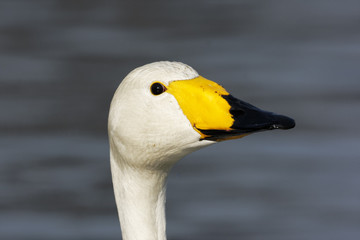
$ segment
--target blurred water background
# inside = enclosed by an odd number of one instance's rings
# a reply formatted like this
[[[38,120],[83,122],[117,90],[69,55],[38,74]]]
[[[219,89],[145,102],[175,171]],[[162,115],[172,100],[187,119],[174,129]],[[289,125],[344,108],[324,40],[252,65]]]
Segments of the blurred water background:
[[[97,0],[77,1],[63,0],[0,0],[0,240],[64,240],[121,239],[110,175],[106,126],[109,103],[116,88],[125,75],[135,67],[157,60],[173,60],[185,62],[209,79],[219,82],[234,95],[262,108],[291,116],[297,120],[297,127],[290,131],[275,131],[257,134],[239,140],[226,142],[206,148],[187,157],[176,165],[169,178],[167,210],[168,236],[170,240],[190,239],[205,240],[225,239],[268,240],[317,240],[360,239],[360,1],[352,0],[275,1],[231,0],[138,1],[134,0],[103,1]]]

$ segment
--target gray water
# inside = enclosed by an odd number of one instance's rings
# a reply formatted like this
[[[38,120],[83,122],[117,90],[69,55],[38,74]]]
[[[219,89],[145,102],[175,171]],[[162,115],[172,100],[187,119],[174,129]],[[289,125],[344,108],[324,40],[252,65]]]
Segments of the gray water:
[[[193,66],[204,77],[219,82],[234,95],[262,108],[291,116],[298,122],[296,128],[289,131],[274,131],[256,134],[237,140],[217,144],[190,155],[176,165],[169,178],[167,210],[168,238],[172,240],[187,239],[305,240],[360,239],[360,33],[359,28],[360,2],[355,0],[272,1],[232,0],[191,1],[128,1],[0,0],[0,240],[66,240],[120,239],[120,231],[111,184],[106,126],[108,108],[114,91],[124,76],[135,67],[157,60],[178,60]]]

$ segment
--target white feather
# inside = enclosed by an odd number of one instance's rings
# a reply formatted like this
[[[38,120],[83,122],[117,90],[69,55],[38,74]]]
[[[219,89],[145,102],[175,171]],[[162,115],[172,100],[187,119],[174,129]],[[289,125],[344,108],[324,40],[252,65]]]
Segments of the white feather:
[[[161,82],[166,85],[175,80],[185,80],[197,77],[198,73],[186,64],[175,62],[156,62],[135,69],[124,79],[116,91],[111,104],[108,125],[112,176],[115,195],[121,227],[123,240],[166,240],[165,227],[165,184],[167,176],[173,164],[186,155],[202,147],[212,144],[212,141],[199,141],[200,135],[193,128],[181,109],[175,98],[167,92],[156,96],[150,92],[150,87],[153,82]]]

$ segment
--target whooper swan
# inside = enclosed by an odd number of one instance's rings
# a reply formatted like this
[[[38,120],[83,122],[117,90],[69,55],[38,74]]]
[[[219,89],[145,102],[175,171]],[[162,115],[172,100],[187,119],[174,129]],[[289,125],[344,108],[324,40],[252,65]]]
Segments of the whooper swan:
[[[111,104],[108,124],[112,177],[116,201],[122,232],[123,240],[165,240],[165,182],[171,167],[184,156],[196,150],[220,141],[239,138],[255,132],[276,129],[289,129],[295,126],[295,121],[288,117],[264,111],[232,96],[220,85],[201,76],[190,66],[177,62],[155,62],[135,69],[125,77],[116,91]]]

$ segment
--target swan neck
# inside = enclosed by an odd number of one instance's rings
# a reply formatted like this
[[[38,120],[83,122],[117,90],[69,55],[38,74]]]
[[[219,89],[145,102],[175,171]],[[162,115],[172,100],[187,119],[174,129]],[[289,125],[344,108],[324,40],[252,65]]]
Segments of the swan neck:
[[[111,167],[115,197],[121,226],[123,240],[166,240],[165,202],[166,194],[166,179],[168,174],[168,170],[147,170],[135,168],[134,167],[123,164],[115,159],[111,159]]]

